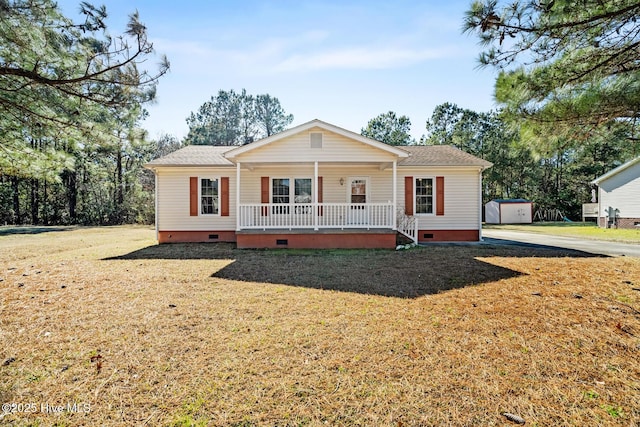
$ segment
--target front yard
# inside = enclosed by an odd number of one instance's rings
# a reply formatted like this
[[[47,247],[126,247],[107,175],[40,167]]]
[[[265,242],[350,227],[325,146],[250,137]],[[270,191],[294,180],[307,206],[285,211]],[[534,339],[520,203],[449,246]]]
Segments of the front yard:
[[[147,228],[117,227],[72,229],[24,234],[0,233],[0,400],[4,404],[0,424],[19,425],[315,426],[320,425],[463,425],[494,426],[512,424],[502,413],[518,414],[530,425],[637,425],[640,421],[640,258],[572,257],[569,252],[481,246],[439,246],[400,251],[244,251],[225,244],[155,245],[153,231]]]

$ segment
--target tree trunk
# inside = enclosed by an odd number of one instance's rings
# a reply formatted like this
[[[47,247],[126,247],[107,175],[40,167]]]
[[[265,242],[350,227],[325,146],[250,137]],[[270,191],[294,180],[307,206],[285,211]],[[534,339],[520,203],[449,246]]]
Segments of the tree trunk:
[[[14,224],[19,225],[21,216],[20,210],[19,183],[19,178],[14,176],[12,179],[13,201],[13,208],[14,216],[13,220]]]
[[[77,173],[74,169],[74,171],[66,171],[64,179],[67,195],[67,202],[70,221],[74,225],[77,221],[77,216],[76,211],[78,194],[77,187]]]
[[[116,157],[116,186],[115,209],[116,223],[122,223],[122,211],[124,199],[123,187],[123,183],[122,146],[119,145]]]
[[[116,202],[119,209],[123,203],[124,199],[123,186],[123,178],[122,151],[123,150],[119,149],[117,154],[116,177],[117,195]]]
[[[39,207],[39,183],[37,179],[31,179],[30,186],[31,206],[31,224],[37,225],[39,221],[38,215]]]
[[[47,210],[47,183],[45,179],[43,182],[43,198],[42,202],[43,206],[43,219],[44,225],[49,225]]]

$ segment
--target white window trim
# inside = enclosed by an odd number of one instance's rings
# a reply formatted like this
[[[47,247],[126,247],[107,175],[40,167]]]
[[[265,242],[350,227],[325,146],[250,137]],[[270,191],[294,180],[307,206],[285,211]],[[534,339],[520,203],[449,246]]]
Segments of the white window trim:
[[[371,203],[372,198],[371,177],[369,176],[348,176],[345,184],[346,190],[346,202],[351,204],[351,184],[352,180],[365,180],[366,184],[366,192],[367,204]],[[415,200],[414,203],[415,205]]]
[[[221,187],[221,178],[218,176],[198,176],[198,216],[213,217],[217,216],[221,216],[221,190],[220,185]],[[208,179],[213,181],[213,180],[217,181],[218,188],[217,201],[218,212],[211,214],[202,213],[202,179]]]
[[[437,192],[436,183],[436,178],[432,176],[413,176],[413,209],[414,215],[419,216],[435,216],[437,211],[436,202],[437,204],[436,196]],[[417,189],[416,180],[420,179],[431,179],[432,183],[432,213],[418,213],[417,210],[416,200],[417,198],[417,192],[416,194]]]
[[[314,194],[315,190],[316,183],[312,182],[314,181],[313,177],[293,177],[279,176],[270,177],[270,185],[269,190],[270,194],[269,196],[270,204],[285,205],[295,205],[295,187],[295,179],[306,179],[311,181],[311,195],[312,201],[307,204],[313,203]],[[289,203],[273,203],[273,180],[275,179],[281,179],[279,180],[288,179],[289,181]]]

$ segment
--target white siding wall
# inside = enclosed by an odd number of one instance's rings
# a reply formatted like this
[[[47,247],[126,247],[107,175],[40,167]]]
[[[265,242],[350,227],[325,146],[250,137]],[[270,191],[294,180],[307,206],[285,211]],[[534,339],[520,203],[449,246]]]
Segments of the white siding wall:
[[[158,187],[155,194],[158,198],[158,227],[160,231],[235,230],[236,226],[235,216],[236,212],[235,204],[236,190],[236,168],[177,168],[162,168],[157,171],[158,179]],[[194,176],[201,177],[229,177],[229,202],[230,216],[190,216],[190,185],[189,178]]]
[[[599,193],[600,217],[606,216],[608,207],[612,207],[619,210],[619,216],[623,218],[640,218],[640,163],[630,167],[600,183],[599,188]]]
[[[485,217],[486,223],[491,224],[500,224],[500,204],[493,200],[485,204]]]
[[[369,146],[365,144],[319,128],[314,128],[252,150],[238,156],[237,161],[253,163],[268,162],[311,162],[315,161],[348,162],[393,161],[394,156],[377,148]],[[309,133],[321,132],[323,136],[322,148],[311,148]]]

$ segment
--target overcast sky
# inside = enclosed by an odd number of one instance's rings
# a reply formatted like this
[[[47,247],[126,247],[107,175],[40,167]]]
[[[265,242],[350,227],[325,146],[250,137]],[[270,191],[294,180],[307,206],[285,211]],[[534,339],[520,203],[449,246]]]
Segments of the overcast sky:
[[[156,105],[148,106],[149,116],[143,124],[153,138],[165,132],[182,139],[189,131],[185,119],[220,90],[246,90],[250,94],[269,94],[278,98],[286,112],[294,114],[294,126],[317,118],[358,133],[371,118],[391,110],[411,119],[413,136],[417,139],[425,132],[425,123],[437,105],[448,102],[480,112],[496,108],[493,101],[494,69],[477,69],[477,59],[480,49],[475,38],[461,33],[462,20],[471,0],[431,1],[385,1],[371,0],[259,1],[249,0],[227,1],[104,0],[109,16],[107,23],[113,36],[122,33],[128,15],[137,9],[158,54],[167,54],[172,70],[159,81]],[[79,1],[57,1],[67,16],[75,16],[79,8]]]

